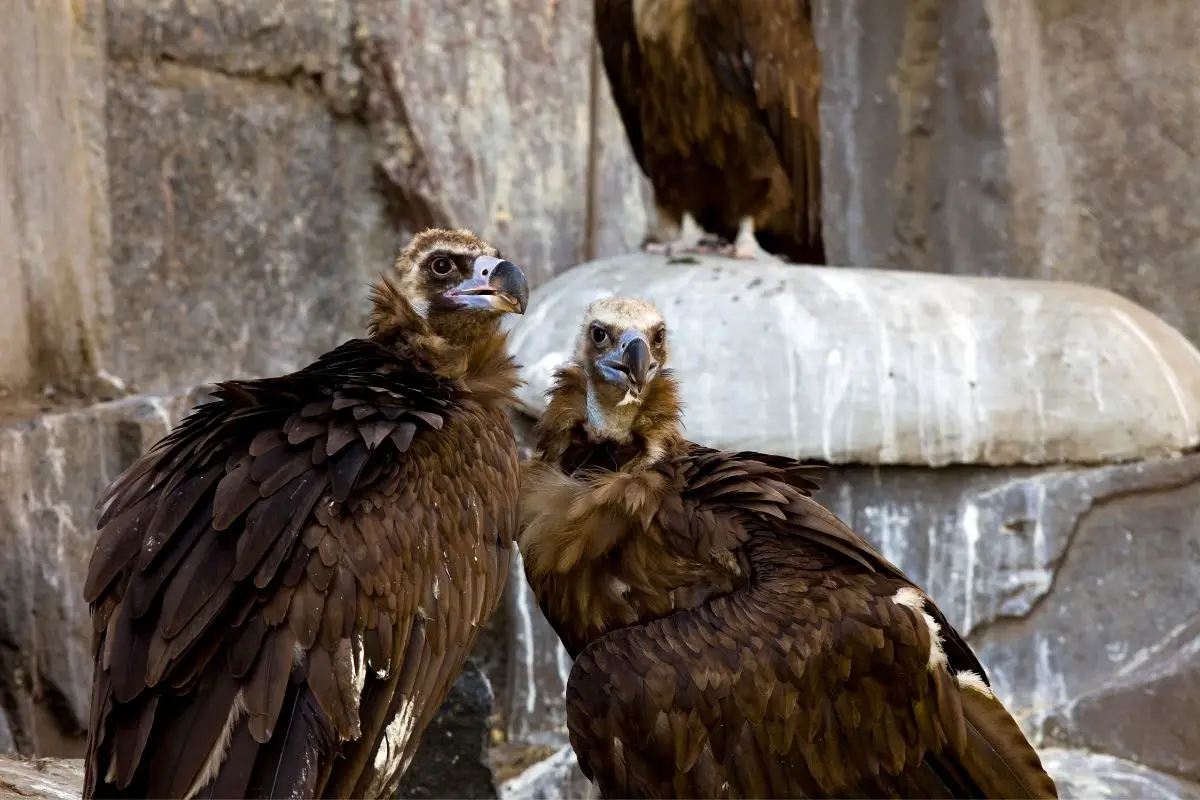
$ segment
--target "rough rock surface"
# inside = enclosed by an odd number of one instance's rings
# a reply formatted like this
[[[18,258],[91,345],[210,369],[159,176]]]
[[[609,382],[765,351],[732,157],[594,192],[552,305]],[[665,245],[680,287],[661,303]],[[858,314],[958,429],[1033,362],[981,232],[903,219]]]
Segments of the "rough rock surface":
[[[78,759],[53,759],[49,758],[31,759],[16,757],[0,756],[0,798],[7,800],[34,798],[49,800],[76,800],[81,796],[84,774],[83,761]]]
[[[103,131],[104,83],[103,60],[103,3],[81,4],[74,15],[66,2],[22,2],[7,4],[0,34],[0,217],[0,273],[5,289],[0,295],[0,396],[36,391],[48,384],[79,391],[88,389],[95,365],[105,307],[103,274],[109,225],[103,151],[87,141]]]
[[[709,255],[683,264],[644,253],[583,264],[533,292],[529,313],[514,324],[513,347],[528,380],[520,394],[525,410],[540,413],[553,369],[572,355],[584,308],[606,294],[633,294],[656,302],[668,320],[673,335],[672,362],[682,379],[688,433],[715,446],[756,449],[839,463],[947,465],[956,462],[994,465],[1103,462],[1178,453],[1200,443],[1200,353],[1183,336],[1149,312],[1110,292],[1074,284],[961,277],[878,270],[751,264]]]
[[[198,396],[142,396],[41,417],[0,429],[0,560],[0,709],[19,752],[55,755],[77,755],[87,727],[91,679],[91,625],[82,590],[95,533],[95,501],[108,483],[172,426]]]
[[[165,58],[231,74],[289,77],[297,73],[319,74],[336,69],[350,29],[352,5],[341,0],[305,0],[301,3],[270,0],[107,0],[109,53],[114,58],[148,61]]]
[[[870,0],[817,0],[815,34],[823,56],[822,169],[825,239],[830,263],[1077,281],[1110,288],[1154,311],[1200,344],[1200,222],[1193,211],[1200,200],[1200,174],[1190,165],[1200,144],[1200,84],[1194,78],[1200,37],[1200,6],[1189,1],[1086,3],[1057,0],[919,0],[881,5]]]
[[[508,667],[502,720],[504,741],[513,746],[560,747],[567,744],[565,709],[562,698],[571,666],[570,658],[539,608],[524,574],[523,563],[519,551],[514,553],[505,605],[508,648]],[[518,413],[513,415],[520,456],[523,460],[532,456],[534,440],[531,419]]]
[[[1039,752],[1045,766],[1055,779],[1061,800],[1130,800],[1194,800],[1200,797],[1200,786],[1146,768],[1132,761],[1084,751],[1044,748]]]
[[[524,266],[533,285],[585,258],[627,250],[642,240],[646,217],[642,183],[594,56],[589,0],[500,0],[478,14],[466,14],[455,0],[361,0],[361,22],[355,30],[363,55],[368,117],[380,149],[380,166],[405,205],[404,214],[413,228],[441,219],[472,228]]]
[[[367,148],[359,147],[316,95],[285,85],[269,86],[173,64],[112,66],[108,105],[111,208],[124,223],[114,228],[112,290],[118,308],[107,369],[142,391],[164,391],[220,378],[276,374],[296,368],[362,329],[366,307],[363,285],[386,266],[394,253],[395,237],[378,237],[376,253],[352,253],[342,209],[371,203]]]
[[[598,798],[600,793],[586,778],[580,769],[573,751],[569,745],[561,748],[552,755],[501,786],[500,791],[500,800],[558,800],[568,798],[580,800]]]
[[[494,800],[498,796],[492,772],[484,756],[489,734],[489,719],[493,704],[493,694],[485,675],[469,660],[462,673],[453,685],[438,714],[427,729],[396,796],[400,800],[433,800],[452,797],[464,800]]]
[[[566,721],[563,697],[572,662],[553,630],[546,621],[526,580],[520,555],[515,553],[507,595],[509,622],[509,670],[505,733],[507,741],[528,744],[560,745],[566,742]]]

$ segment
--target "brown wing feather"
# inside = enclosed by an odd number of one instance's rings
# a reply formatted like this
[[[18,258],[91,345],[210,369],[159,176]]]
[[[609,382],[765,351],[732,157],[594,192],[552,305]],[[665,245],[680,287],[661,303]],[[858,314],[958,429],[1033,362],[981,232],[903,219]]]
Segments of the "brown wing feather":
[[[693,7],[697,40],[723,85],[756,110],[771,137],[790,183],[796,212],[796,233],[802,243],[815,244],[821,240],[819,105],[821,65],[813,30],[810,0],[779,0],[775,2],[756,2],[752,0],[695,0]]]
[[[692,446],[673,464],[682,485],[680,504],[664,502],[656,520],[669,551],[703,561],[702,548],[740,551],[753,577],[734,592],[646,623],[612,631],[592,641],[577,658],[567,687],[568,727],[582,767],[607,796],[792,796],[1055,797],[1055,786],[1011,716],[990,693],[981,664],[937,608],[890,562],[793,483],[803,466],[782,457],[758,458]],[[978,684],[957,677],[964,669],[978,674]],[[901,589],[910,592],[904,604],[897,599]],[[940,645],[946,661],[931,657]]]
[[[84,593],[94,612],[96,667],[84,796],[177,796],[214,778],[210,790],[241,796],[275,796],[282,790],[319,793],[320,769],[339,740],[376,737],[388,719],[369,708],[363,730],[359,693],[371,694],[388,681],[363,667],[367,640],[377,673],[412,674],[410,695],[436,708],[474,638],[441,647],[432,675],[411,667],[416,655],[393,630],[407,628],[420,602],[438,619],[453,620],[461,612],[452,586],[422,598],[404,587],[429,585],[428,566],[455,544],[433,536],[443,518],[469,519],[447,494],[446,476],[475,456],[488,484],[465,493],[461,502],[481,506],[481,491],[508,490],[469,530],[492,530],[506,546],[515,528],[516,454],[506,422],[498,411],[485,418],[463,405],[460,391],[441,379],[398,362],[391,352],[369,340],[352,340],[292,376],[221,385],[216,401],[201,406],[109,488]],[[508,548],[498,545],[472,578],[495,608],[508,567],[495,564]],[[229,742],[223,768],[209,756]]]
[[[643,136],[641,116],[641,93],[643,61],[635,26],[633,0],[594,0],[594,22],[597,41],[613,99],[621,118],[634,157],[640,168],[645,171]]]
[[[880,577],[844,582],[813,572],[829,594],[823,601],[754,588],[641,626],[616,630],[591,643],[575,661],[567,689],[568,728],[582,768],[607,797],[685,796],[702,797],[900,796],[904,797],[1053,797],[1057,795],[1037,756],[1002,705],[960,685],[947,670],[935,673],[926,669],[931,640],[917,615],[886,600],[895,583]]]

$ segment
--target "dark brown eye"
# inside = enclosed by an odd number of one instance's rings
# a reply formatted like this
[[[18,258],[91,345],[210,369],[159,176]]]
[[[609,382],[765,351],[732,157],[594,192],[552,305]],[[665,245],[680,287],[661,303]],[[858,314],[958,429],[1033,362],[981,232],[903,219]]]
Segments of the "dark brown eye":
[[[456,268],[454,263],[448,256],[435,256],[429,263],[429,269],[434,276],[441,278],[447,277]]]
[[[659,328],[653,333],[652,340],[653,345],[658,346],[662,346],[665,336],[664,329]]]
[[[597,324],[592,326],[590,333],[591,338],[594,344],[598,345],[602,345],[608,340],[608,333],[603,327]]]

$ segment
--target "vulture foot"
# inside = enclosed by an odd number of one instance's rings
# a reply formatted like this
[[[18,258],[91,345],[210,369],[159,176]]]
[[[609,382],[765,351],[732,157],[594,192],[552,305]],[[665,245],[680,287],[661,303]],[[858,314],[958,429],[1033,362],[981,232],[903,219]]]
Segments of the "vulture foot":
[[[646,242],[642,248],[645,252],[665,255],[671,257],[687,254],[709,253],[714,254],[720,253],[723,246],[721,239],[705,231],[690,214],[685,213],[677,235],[674,239],[664,242]]]
[[[741,222],[737,236],[733,244],[724,248],[722,254],[736,259],[747,260],[772,260],[774,257],[760,246],[755,235],[753,219],[748,217]]]

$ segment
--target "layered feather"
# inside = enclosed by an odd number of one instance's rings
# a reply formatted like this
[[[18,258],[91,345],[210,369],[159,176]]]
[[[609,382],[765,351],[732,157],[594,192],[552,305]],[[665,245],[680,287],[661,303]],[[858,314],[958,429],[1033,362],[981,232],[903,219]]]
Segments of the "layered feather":
[[[568,728],[582,768],[606,797],[1055,797],[1055,786],[1012,717],[992,693],[983,666],[936,605],[895,566],[812,497],[817,469],[779,455],[722,452],[687,442],[678,434],[678,396],[673,386],[650,386],[638,447],[615,452],[612,443],[588,439],[582,409],[586,387],[575,367],[558,374],[533,461],[524,468],[521,546],[528,578],[541,608],[575,659],[567,687]],[[657,442],[660,456],[646,458],[648,442]]]
[[[486,369],[476,374],[461,364],[451,378],[373,338],[351,340],[294,374],[265,380],[228,382],[113,484],[102,501],[101,528],[84,586],[93,609],[96,660],[84,796],[218,797],[319,796],[385,791],[394,784],[471,647],[484,620],[499,602],[516,522],[517,453],[505,412],[516,370],[501,345],[483,347]],[[410,709],[417,724],[388,733],[399,707]],[[375,751],[386,738],[390,757],[376,764]]]

